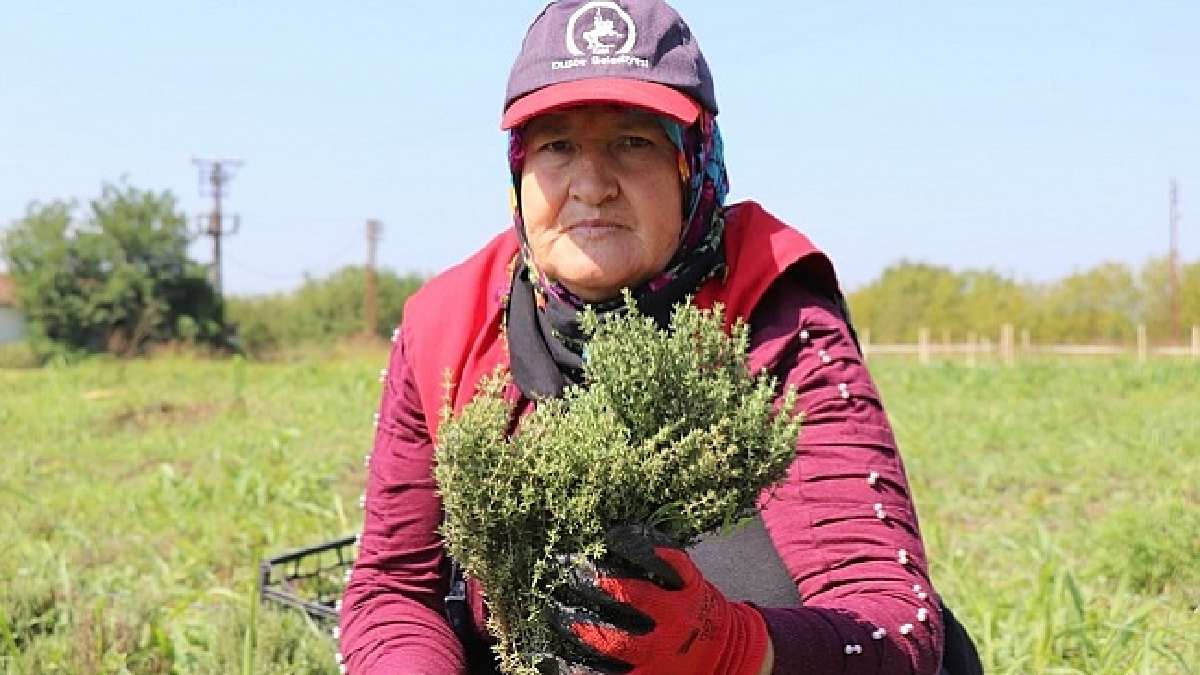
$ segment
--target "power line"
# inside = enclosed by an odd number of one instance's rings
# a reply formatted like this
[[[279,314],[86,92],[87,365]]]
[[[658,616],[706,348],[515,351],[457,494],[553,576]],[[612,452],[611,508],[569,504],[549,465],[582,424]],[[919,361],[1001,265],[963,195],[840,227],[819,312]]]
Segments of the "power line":
[[[255,264],[250,264],[227,251],[223,251],[223,260],[230,263],[240,269],[262,277],[281,279],[303,279],[307,274],[306,270],[321,268],[329,268],[334,269],[357,263],[347,254],[360,243],[354,239],[349,239],[331,253],[323,255],[319,260],[311,260],[298,262],[294,259],[288,260],[290,269],[297,269],[301,271],[269,271]]]
[[[299,272],[274,272],[266,271],[248,264],[229,253],[225,253],[225,260],[240,270],[265,279],[294,281],[304,279],[305,273],[301,271]]]

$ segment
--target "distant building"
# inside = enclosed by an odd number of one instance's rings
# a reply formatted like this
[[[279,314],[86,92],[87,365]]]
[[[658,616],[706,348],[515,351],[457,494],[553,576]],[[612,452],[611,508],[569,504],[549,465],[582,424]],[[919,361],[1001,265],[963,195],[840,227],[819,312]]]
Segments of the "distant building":
[[[0,274],[0,344],[22,341],[25,336],[25,323],[23,315],[16,306],[16,299],[15,286],[10,276]]]

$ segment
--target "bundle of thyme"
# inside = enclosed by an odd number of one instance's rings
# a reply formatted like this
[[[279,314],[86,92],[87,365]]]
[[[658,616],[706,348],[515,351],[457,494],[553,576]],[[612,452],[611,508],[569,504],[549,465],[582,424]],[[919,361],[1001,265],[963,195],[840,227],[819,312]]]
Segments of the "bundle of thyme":
[[[670,331],[661,331],[650,317],[640,315],[629,296],[624,314],[600,318],[588,309],[581,320],[589,336],[584,387],[569,387],[562,398],[543,401],[523,419],[515,435],[506,436],[512,410],[501,396],[508,381],[502,372],[489,378],[456,418],[444,410],[435,472],[447,516],[442,529],[449,551],[485,589],[491,614],[488,628],[498,640],[496,651],[506,674],[533,675],[546,656],[562,652],[562,646],[543,616],[550,594],[563,583],[563,571],[553,562],[560,554],[582,554],[596,560],[605,555],[604,534],[611,527],[622,524],[651,524],[683,547],[752,513],[760,491],[782,479],[793,458],[800,427],[793,390],[785,392],[779,414],[775,414],[776,382],[765,373],[754,376],[747,369],[748,327],[740,320],[727,336],[720,307],[706,311],[684,303],[675,308]]]

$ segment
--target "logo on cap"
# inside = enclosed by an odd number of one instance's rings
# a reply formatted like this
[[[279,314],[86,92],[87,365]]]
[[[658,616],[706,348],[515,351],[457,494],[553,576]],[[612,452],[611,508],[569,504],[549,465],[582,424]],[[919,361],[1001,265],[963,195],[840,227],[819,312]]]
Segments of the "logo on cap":
[[[581,36],[586,43],[588,51],[592,54],[602,56],[611,54],[618,41],[624,40],[617,49],[616,54],[626,54],[631,51],[636,41],[636,27],[630,15],[614,1],[592,1],[584,4],[569,19],[566,31],[566,45],[569,52],[577,57],[585,54],[579,47],[576,36],[577,24],[580,18],[589,11],[593,11],[591,27],[583,32]],[[625,32],[621,33],[616,28],[616,19],[623,21]],[[611,14],[605,14],[605,9],[610,10]]]
[[[650,68],[649,60],[630,55],[637,41],[637,28],[631,16],[616,2],[609,0],[595,0],[584,4],[571,15],[566,26],[565,42],[567,50],[573,58],[551,61],[552,70],[564,70],[586,66],[617,65]],[[587,51],[579,47],[581,38]]]

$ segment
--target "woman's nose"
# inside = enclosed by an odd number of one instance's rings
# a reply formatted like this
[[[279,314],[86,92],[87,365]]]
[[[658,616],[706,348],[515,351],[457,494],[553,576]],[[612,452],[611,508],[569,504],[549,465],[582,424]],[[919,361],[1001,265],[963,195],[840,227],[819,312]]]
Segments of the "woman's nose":
[[[618,193],[618,183],[605,151],[585,148],[580,151],[575,163],[576,167],[572,174],[570,193],[571,198],[589,205],[599,205],[616,197]]]

